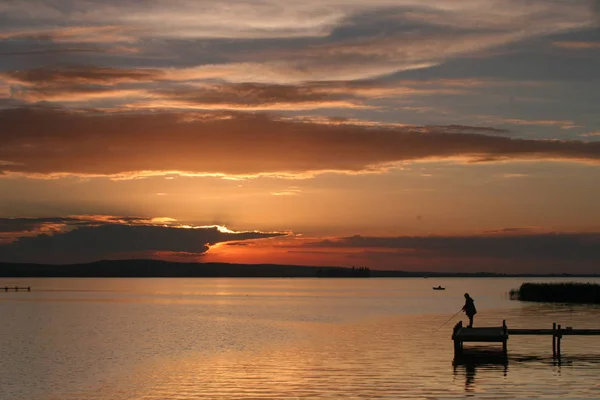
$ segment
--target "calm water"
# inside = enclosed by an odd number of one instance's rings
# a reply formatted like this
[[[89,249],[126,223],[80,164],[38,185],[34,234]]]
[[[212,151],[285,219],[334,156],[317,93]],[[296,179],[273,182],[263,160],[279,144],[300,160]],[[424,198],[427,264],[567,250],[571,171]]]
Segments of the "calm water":
[[[439,327],[462,307],[465,290],[475,298],[479,312],[475,320],[476,325],[500,325],[505,318],[509,327],[550,327],[553,321],[578,328],[600,328],[600,307],[528,304],[508,300],[505,293],[525,280],[500,278],[487,279],[411,279],[1,279],[0,285],[26,285],[35,289],[30,293],[0,293],[0,396],[3,400],[24,399],[236,399],[310,398],[343,399],[399,398],[600,397],[600,337],[568,337],[563,340],[563,356],[560,363],[551,358],[551,337],[511,337],[508,363],[486,358],[454,366],[450,330],[461,314],[436,332]],[[431,290],[440,283],[447,291]],[[491,344],[490,351],[499,349]]]

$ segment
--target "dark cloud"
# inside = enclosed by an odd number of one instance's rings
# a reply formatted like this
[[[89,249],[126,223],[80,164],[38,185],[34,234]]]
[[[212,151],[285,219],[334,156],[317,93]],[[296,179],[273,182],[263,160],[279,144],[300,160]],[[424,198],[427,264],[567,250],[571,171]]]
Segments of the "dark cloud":
[[[140,90],[138,83],[146,83],[159,79],[162,75],[161,71],[149,69],[136,69],[108,68],[88,66],[63,66],[61,67],[47,67],[22,70],[17,70],[0,73],[0,77],[11,85],[11,96],[16,99],[32,102],[90,101],[110,97],[117,99],[126,98],[135,94],[144,95],[146,91]]]
[[[396,237],[370,237],[356,236],[310,243],[303,245],[309,247],[384,249],[408,252],[421,258],[486,258],[507,260],[548,261],[600,262],[600,232],[587,233],[506,234],[502,235],[450,236]]]
[[[484,231],[485,234],[508,234],[525,233],[532,232],[536,230],[536,228],[534,227],[515,227],[513,228],[505,228],[493,230]]]
[[[0,111],[1,167],[3,171],[30,173],[115,174],[137,171],[185,171],[203,173],[245,174],[268,173],[298,173],[323,170],[360,171],[377,164],[436,158],[462,158],[469,161],[490,161],[520,159],[541,160],[566,160],[596,162],[600,161],[600,142],[515,139],[474,133],[475,127],[462,134],[457,127],[422,129],[407,127],[387,128],[346,125],[336,126],[306,122],[302,123],[276,120],[262,114],[209,113],[94,113],[72,112],[51,108],[21,108]]]
[[[161,108],[166,106],[176,108],[239,109],[250,108],[293,108],[294,103],[300,107],[309,103],[311,107],[364,107],[369,100],[390,97],[419,95],[460,94],[466,93],[460,82],[429,82],[424,88],[421,82],[396,82],[383,84],[374,80],[308,83],[297,85],[248,82],[243,83],[185,82],[195,74],[187,70],[139,68],[114,68],[90,66],[60,66],[8,71],[0,75],[11,87],[12,97],[31,102],[44,101],[48,102],[79,101],[93,100],[103,96],[111,96],[114,102],[126,101],[128,107]]]
[[[42,84],[59,83],[67,83],[72,84],[76,83],[113,84],[121,82],[128,82],[151,81],[159,78],[163,76],[160,70],[150,69],[133,69],[85,66],[66,66],[62,67],[50,67],[25,70],[9,71],[2,75],[22,83]]]
[[[64,54],[67,53],[81,53],[100,52],[104,52],[96,47],[89,46],[87,47],[58,46],[54,46],[51,48],[46,47],[38,48],[32,48],[25,50],[12,50],[14,51],[6,50],[0,51],[0,56],[16,56],[39,55]]]
[[[48,218],[0,218],[0,234],[35,230],[36,229],[45,224],[65,224],[77,222],[77,220],[73,218],[53,217]]]
[[[67,225],[71,226],[84,225],[96,225],[120,223],[150,223],[149,219],[141,217],[128,217],[106,216],[79,216],[77,217],[48,217],[30,218],[26,217],[4,218],[0,218],[0,233],[34,231],[45,225]]]
[[[464,125],[432,125],[425,128],[435,131],[438,130],[447,133],[463,133],[486,134],[506,134],[510,132],[508,130],[504,129],[489,127],[466,126]]]
[[[282,233],[243,232],[222,232],[216,227],[190,229],[186,228],[145,225],[104,224],[97,226],[82,226],[66,232],[49,235],[44,234],[31,237],[22,237],[11,243],[0,245],[0,260],[8,262],[65,263],[88,262],[113,257],[117,255],[138,254],[146,252],[161,252],[194,253],[198,255],[206,252],[210,245],[222,242],[247,240],[274,237],[286,235]]]
[[[462,57],[449,60],[441,64],[424,69],[403,71],[390,75],[389,79],[420,79],[424,80],[446,78],[452,79],[473,78],[498,78],[516,81],[579,82],[597,82],[600,78],[600,58],[594,55],[594,49],[583,54],[576,52],[540,52],[539,47],[552,45],[552,41],[545,39],[543,43],[537,42],[535,46],[530,44],[512,44],[498,50],[496,54],[492,53],[486,56]]]
[[[271,105],[281,103],[292,103],[315,102],[331,100],[336,97],[325,93],[320,93],[309,87],[288,85],[277,85],[253,83],[241,83],[239,84],[224,84],[212,85],[201,88],[194,89],[186,88],[175,88],[171,90],[156,91],[155,93],[163,96],[167,99],[181,101],[190,104],[221,105],[225,104],[246,106],[260,106]]]

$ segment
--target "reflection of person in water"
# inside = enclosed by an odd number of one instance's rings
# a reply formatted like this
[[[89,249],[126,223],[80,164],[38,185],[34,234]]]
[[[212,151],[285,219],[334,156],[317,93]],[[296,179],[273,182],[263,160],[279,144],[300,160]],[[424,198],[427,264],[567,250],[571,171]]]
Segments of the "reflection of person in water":
[[[472,392],[474,389],[475,380],[476,372],[476,367],[475,363],[467,361],[468,362],[455,362],[454,364],[453,373],[455,377],[463,375],[459,373],[458,367],[464,367],[465,387],[465,392]]]
[[[465,313],[469,319],[469,323],[468,328],[472,328],[473,326],[473,320],[474,316],[477,312],[474,304],[474,300],[470,297],[468,293],[465,293],[464,296],[466,300],[465,299],[465,304],[462,309]]]
[[[473,391],[474,389],[474,385],[476,373],[476,369],[475,364],[471,363],[467,363],[465,366],[465,391]]]
[[[465,388],[465,392],[473,392],[476,388],[476,377],[478,367],[485,366],[486,370],[500,372],[501,369],[505,378],[508,374],[508,361],[505,357],[497,358],[489,358],[485,355],[483,359],[477,359],[477,356],[474,357],[468,356],[466,358],[462,358],[457,360],[455,359],[453,363],[453,373],[454,377],[462,377],[464,370]]]

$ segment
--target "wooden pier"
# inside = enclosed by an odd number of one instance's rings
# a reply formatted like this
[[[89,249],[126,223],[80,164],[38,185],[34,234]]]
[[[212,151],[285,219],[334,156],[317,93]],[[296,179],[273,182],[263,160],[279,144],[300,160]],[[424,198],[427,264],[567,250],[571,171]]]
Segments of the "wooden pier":
[[[574,335],[583,335],[587,336],[596,335],[600,336],[600,329],[574,329],[571,327],[562,328],[560,324],[554,323],[552,329],[508,329],[504,320],[502,326],[498,327],[475,327],[473,328],[463,327],[462,321],[458,322],[453,329],[452,339],[454,342],[454,352],[456,357],[462,354],[464,342],[475,342],[502,343],[503,354],[507,355],[507,343],[510,335],[535,335],[552,336],[552,351],[554,357],[561,357],[561,341],[563,336]]]
[[[13,287],[8,286],[4,286],[3,288],[5,292],[13,291],[16,292],[21,291],[25,291],[29,292],[31,291],[31,287],[25,287],[11,286]],[[0,287],[0,290],[2,290],[2,287]]]
[[[508,330],[504,321],[502,327],[475,327],[471,328],[467,327],[463,327],[461,320],[455,326],[453,330],[452,340],[454,341],[454,350],[455,356],[462,354],[463,346],[463,342],[477,342],[502,343],[502,350],[505,355],[507,352]]]

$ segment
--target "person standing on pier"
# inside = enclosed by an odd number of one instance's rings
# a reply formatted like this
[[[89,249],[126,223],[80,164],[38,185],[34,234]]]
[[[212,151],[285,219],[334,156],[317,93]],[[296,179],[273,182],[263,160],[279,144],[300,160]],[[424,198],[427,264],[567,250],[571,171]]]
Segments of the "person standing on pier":
[[[477,312],[474,302],[474,300],[470,297],[468,293],[464,293],[465,300],[465,304],[462,309],[465,313],[469,319],[469,323],[468,328],[472,328],[473,326],[473,320],[474,316]]]

